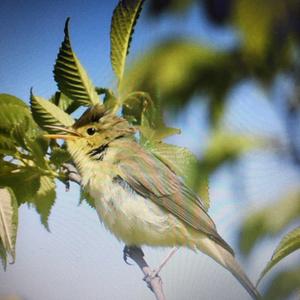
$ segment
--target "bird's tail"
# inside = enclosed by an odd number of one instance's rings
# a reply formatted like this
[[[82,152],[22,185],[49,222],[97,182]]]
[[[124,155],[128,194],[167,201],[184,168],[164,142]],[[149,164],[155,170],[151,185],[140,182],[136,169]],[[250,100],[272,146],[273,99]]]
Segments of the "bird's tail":
[[[220,245],[207,237],[198,244],[199,250],[200,250],[211,257],[220,264],[232,273],[235,277],[243,286],[254,300],[261,299],[261,297],[259,293],[255,287],[251,282],[231,253]]]

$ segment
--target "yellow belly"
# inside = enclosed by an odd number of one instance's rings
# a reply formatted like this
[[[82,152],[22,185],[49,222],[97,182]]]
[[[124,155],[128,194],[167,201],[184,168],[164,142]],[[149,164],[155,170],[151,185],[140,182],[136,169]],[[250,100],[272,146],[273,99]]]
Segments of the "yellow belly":
[[[195,248],[195,239],[201,238],[202,234],[194,230],[189,226],[180,221],[179,219],[157,205],[153,201],[144,198],[138,194],[128,186],[127,187],[114,182],[109,176],[103,177],[99,180],[95,176],[89,183],[86,188],[89,193],[95,200],[95,204],[100,220],[104,223],[105,227],[111,231],[116,237],[128,245],[172,246],[179,245]]]

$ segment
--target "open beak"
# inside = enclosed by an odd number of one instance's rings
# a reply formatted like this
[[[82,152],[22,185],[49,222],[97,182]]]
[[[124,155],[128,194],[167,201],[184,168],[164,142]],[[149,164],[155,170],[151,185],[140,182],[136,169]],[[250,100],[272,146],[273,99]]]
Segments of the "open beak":
[[[52,139],[56,139],[71,140],[81,136],[79,133],[72,129],[58,126],[57,126],[48,125],[44,127],[46,127],[51,129],[55,129],[56,130],[65,132],[67,134],[47,134],[43,135],[44,137]]]

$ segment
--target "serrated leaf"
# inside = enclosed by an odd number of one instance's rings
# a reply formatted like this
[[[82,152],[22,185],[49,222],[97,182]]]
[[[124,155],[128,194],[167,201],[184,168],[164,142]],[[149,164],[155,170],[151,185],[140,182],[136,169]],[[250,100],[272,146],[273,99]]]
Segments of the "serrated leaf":
[[[45,227],[49,232],[48,218],[50,214],[51,210],[52,207],[55,201],[56,194],[55,190],[55,186],[54,179],[48,176],[41,176],[40,179],[40,185],[38,190],[34,196],[32,200],[35,206],[38,213],[40,214],[41,222]]]
[[[112,67],[119,81],[119,85],[122,80],[124,72],[126,60],[129,51],[130,45],[131,40],[135,25],[141,11],[143,0],[120,0],[113,13],[111,25],[110,42],[111,40],[111,61]]]
[[[69,34],[68,24],[69,22],[69,17],[65,24],[65,28],[64,30],[65,36],[58,54],[56,62],[54,68],[54,77],[60,91],[73,100],[76,101],[82,105],[89,106],[99,103],[99,98],[97,94],[94,86],[89,78],[89,77],[76,55],[72,49]]]
[[[38,125],[48,131],[55,132],[59,132],[56,130],[47,128],[48,125],[64,126],[69,127],[74,123],[74,119],[58,107],[49,101],[44,99],[41,97],[35,96],[31,93],[30,101],[32,114],[34,119]]]
[[[180,176],[185,180],[186,184],[194,190],[198,192],[205,205],[208,210],[209,207],[209,201],[210,203],[208,192],[208,181],[199,175],[198,166],[198,161],[194,154],[186,148],[160,142],[151,142],[147,141],[144,145],[147,149],[163,162],[175,173]]]
[[[15,196],[13,192],[10,188],[6,187],[4,188],[0,188],[0,237],[4,247],[5,251],[10,254],[14,262],[15,258],[15,248],[17,232],[18,220],[18,207],[17,202]]]
[[[297,228],[293,230],[283,237],[278,246],[275,250],[270,261],[268,263],[264,269],[261,273],[257,283],[257,286],[259,283],[269,270],[272,268],[279,262],[284,258],[293,252],[299,249],[300,249],[300,227]]]

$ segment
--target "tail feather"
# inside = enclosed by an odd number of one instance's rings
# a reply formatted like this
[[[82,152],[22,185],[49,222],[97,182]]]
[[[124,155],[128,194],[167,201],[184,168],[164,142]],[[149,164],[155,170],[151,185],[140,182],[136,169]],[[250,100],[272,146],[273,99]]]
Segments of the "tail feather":
[[[221,245],[210,239],[206,237],[206,239],[201,241],[199,245],[199,250],[200,250],[211,257],[217,262],[231,272],[234,276],[241,284],[245,288],[249,294],[254,300],[261,299],[261,296],[255,287],[244,272],[232,254],[228,250],[223,248]]]

